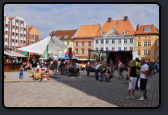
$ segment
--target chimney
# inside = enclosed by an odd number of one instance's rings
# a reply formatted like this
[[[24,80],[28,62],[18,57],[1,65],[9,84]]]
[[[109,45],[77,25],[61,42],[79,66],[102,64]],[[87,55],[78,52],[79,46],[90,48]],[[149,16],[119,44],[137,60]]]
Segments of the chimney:
[[[139,23],[136,27],[136,31],[138,31],[139,27]]]
[[[106,22],[111,22],[112,18],[111,17],[107,19],[109,20]]]
[[[124,21],[127,21],[128,17],[129,16],[124,16]]]

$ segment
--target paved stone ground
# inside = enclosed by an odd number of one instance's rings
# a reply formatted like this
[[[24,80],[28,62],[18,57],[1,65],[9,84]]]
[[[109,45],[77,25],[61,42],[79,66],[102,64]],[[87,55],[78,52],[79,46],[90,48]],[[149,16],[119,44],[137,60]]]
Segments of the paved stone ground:
[[[61,75],[53,75],[52,72],[50,76],[51,80],[44,82],[16,82],[4,83],[4,105],[7,107],[157,107],[159,104],[159,73],[157,73],[148,79],[147,90],[147,100],[143,101],[138,100],[142,95],[142,91],[135,91],[135,99],[126,100],[128,87],[128,80],[122,79],[118,80],[118,73],[119,72],[115,71],[114,76],[111,80],[111,82],[104,82],[106,81],[101,82],[95,80],[94,73],[91,73],[88,78],[86,71],[80,71],[81,75],[77,77]],[[3,81],[14,80],[19,80],[19,72],[5,72],[7,77]],[[32,75],[31,71],[26,71],[28,72],[24,72],[24,78],[20,81],[32,80],[31,75]],[[123,72],[124,78],[127,73],[126,71]]]

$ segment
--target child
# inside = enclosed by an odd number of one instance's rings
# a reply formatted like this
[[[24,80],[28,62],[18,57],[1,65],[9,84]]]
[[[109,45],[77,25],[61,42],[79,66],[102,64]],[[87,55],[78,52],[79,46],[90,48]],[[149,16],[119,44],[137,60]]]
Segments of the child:
[[[23,79],[23,65],[21,65],[20,72],[20,74],[19,79]]]

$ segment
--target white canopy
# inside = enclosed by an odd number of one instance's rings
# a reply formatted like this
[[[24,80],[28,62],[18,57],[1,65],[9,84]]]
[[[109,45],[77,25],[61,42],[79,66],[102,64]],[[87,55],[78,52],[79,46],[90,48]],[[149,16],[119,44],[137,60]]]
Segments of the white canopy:
[[[139,58],[140,60],[140,58],[136,52],[134,50],[132,53],[133,57],[133,61],[134,60],[137,58]]]
[[[40,53],[45,53],[46,55],[47,51],[47,44],[48,46],[48,53],[58,53],[58,52],[63,50],[69,47],[66,45],[61,41],[60,41],[58,37],[54,36],[53,37],[49,36],[40,41],[31,45],[20,48],[18,48],[18,50],[27,51],[27,52]]]
[[[15,57],[27,57],[27,56],[14,52],[6,50],[4,50],[4,54],[7,55]]]

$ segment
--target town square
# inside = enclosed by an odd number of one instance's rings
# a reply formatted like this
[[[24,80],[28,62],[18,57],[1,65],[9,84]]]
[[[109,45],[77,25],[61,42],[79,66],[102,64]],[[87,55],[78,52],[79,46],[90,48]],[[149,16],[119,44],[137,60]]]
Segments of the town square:
[[[160,64],[159,51],[160,38],[159,29],[159,7],[155,4],[16,4],[11,6],[11,4],[6,4],[4,8],[4,79],[4,107],[89,107],[147,107],[152,107],[157,108],[160,104],[160,93],[159,89],[160,87],[159,68]],[[22,7],[23,11],[19,12]]]

